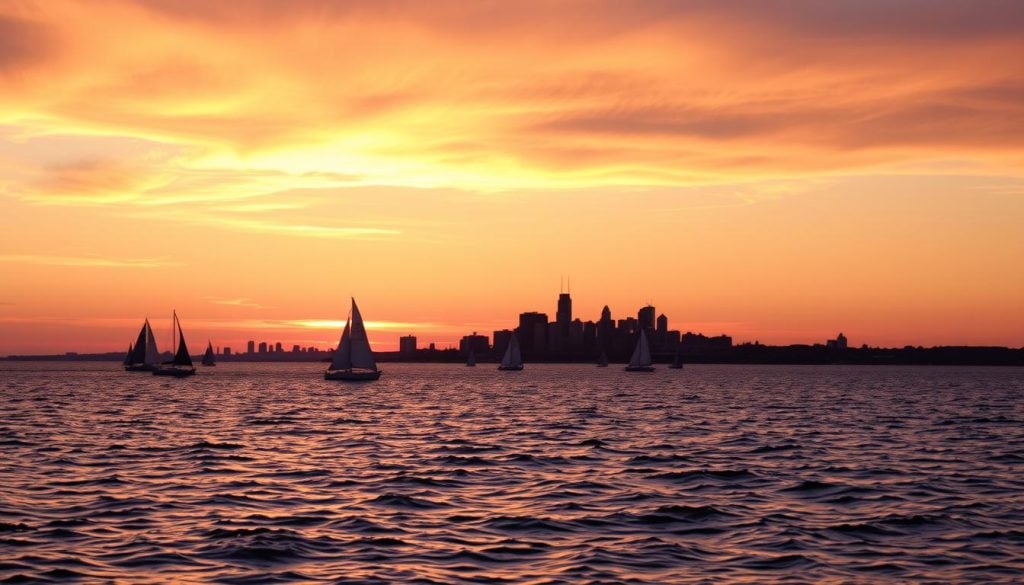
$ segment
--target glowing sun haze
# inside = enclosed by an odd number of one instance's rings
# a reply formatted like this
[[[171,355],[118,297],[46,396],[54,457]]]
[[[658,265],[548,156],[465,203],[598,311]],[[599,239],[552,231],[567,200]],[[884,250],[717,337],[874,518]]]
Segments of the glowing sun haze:
[[[539,309],[552,315],[561,275],[572,275],[575,316],[595,320],[606,303],[618,319],[649,302],[670,317],[670,327],[769,343],[818,342],[842,330],[855,345],[1024,344],[1024,3],[1013,1],[705,1],[415,2],[15,0],[0,5],[0,353],[124,350],[146,315],[165,330],[173,306],[197,352],[206,341],[240,350],[248,339],[325,347],[335,343],[352,294],[359,300],[377,348],[393,349],[404,332],[444,345],[467,333],[514,326],[519,311]]]

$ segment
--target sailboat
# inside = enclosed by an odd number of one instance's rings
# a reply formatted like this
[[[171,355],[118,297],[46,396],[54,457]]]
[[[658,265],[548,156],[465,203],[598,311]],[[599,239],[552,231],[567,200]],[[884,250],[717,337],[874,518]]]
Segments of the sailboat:
[[[201,363],[204,366],[216,366],[215,360],[215,356],[214,351],[212,347],[212,343],[208,340],[208,346],[203,356]]]
[[[127,353],[123,361],[123,366],[127,366],[131,364],[133,349],[131,342],[130,341]]]
[[[172,352],[174,352],[174,358],[170,363],[161,365],[153,371],[153,375],[180,377],[195,375],[196,371],[191,359],[180,324],[175,311],[172,314]],[[174,351],[173,340],[173,336],[175,327],[177,329],[178,337],[178,346],[176,352]]]
[[[334,354],[331,364],[325,374],[325,379],[330,380],[353,381],[369,381],[379,379],[382,372],[377,367],[370,346],[362,317],[353,297],[350,312],[337,349]]]
[[[518,371],[523,369],[523,362],[517,337],[514,333],[510,339],[508,346],[500,364],[497,370],[510,371]]]
[[[132,348],[130,356],[126,356],[124,367],[126,371],[139,371],[150,372],[158,368],[159,354],[154,336],[147,318],[146,319]]]
[[[677,350],[675,355],[674,360],[669,366],[670,369],[683,369],[683,359],[682,352],[681,348]]]
[[[652,366],[652,362],[649,343],[645,332],[642,328],[639,334],[638,341],[629,363],[624,369],[628,372],[652,372],[656,369]]]
[[[468,367],[476,367],[476,360],[475,351],[470,347],[468,357],[465,365]]]
[[[597,367],[607,367],[609,363],[606,353],[603,350],[600,355],[597,363]]]

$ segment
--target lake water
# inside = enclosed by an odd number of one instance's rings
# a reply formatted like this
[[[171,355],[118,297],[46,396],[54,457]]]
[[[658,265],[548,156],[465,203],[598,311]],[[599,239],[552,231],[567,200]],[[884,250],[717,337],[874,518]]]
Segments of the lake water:
[[[498,372],[492,366],[385,364],[381,381],[362,385],[323,381],[320,364],[223,364],[182,381],[119,371],[115,364],[0,363],[0,581],[108,580],[253,583],[325,580],[347,582],[821,582],[863,583],[946,582],[1020,583],[1024,574],[1024,370],[1009,368],[722,366],[688,365],[682,372],[663,368],[652,374],[628,374],[615,367],[528,364],[523,372]]]

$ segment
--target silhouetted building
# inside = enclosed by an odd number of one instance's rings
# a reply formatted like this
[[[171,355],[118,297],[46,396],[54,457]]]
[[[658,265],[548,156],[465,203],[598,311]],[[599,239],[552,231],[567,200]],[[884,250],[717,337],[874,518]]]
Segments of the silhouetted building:
[[[400,336],[399,343],[399,351],[404,356],[409,356],[415,354],[417,350],[417,339],[414,335]]]
[[[247,342],[247,353],[251,354],[255,353],[255,342],[251,340]]]
[[[583,323],[583,354],[586,356],[597,356],[600,352],[598,348],[598,324],[592,321],[587,321]]]
[[[732,346],[732,340],[730,336],[722,335],[712,337],[708,337],[702,334],[696,334],[689,332],[681,336],[680,345],[684,352],[700,354],[702,353],[728,351]]]
[[[640,329],[653,330],[655,326],[655,307],[648,305],[638,310],[638,321]]]
[[[656,350],[663,350],[667,347],[668,325],[668,319],[666,315],[662,314],[658,316],[656,322],[655,335],[652,341]]]
[[[569,332],[566,349],[570,355],[577,356],[583,353],[584,345],[584,323],[578,318],[572,321],[569,326]]]
[[[662,349],[666,352],[674,353],[678,350],[681,336],[679,330],[669,330],[666,335],[665,345]]]
[[[599,355],[602,351],[609,355],[613,355],[614,347],[615,324],[612,318],[609,307],[605,305],[601,313],[601,317],[597,325],[597,333],[598,351],[594,353]]]
[[[268,346],[266,342],[260,342],[258,348],[259,353],[263,354],[267,353],[267,350]]]
[[[535,312],[524,312],[519,315],[519,326],[516,330],[516,334],[523,353],[533,356],[543,353],[547,350],[546,345],[547,329],[548,319],[546,314]]]
[[[565,353],[565,343],[568,337],[562,334],[561,324],[554,322],[549,322],[547,325],[546,344],[545,351],[552,356],[556,356]]]
[[[292,353],[299,353],[301,352],[301,348],[300,345],[296,344],[291,348]]]
[[[283,353],[283,347],[281,342],[276,342],[274,348],[274,352],[277,353]]]
[[[559,326],[560,333],[563,337],[567,337],[569,333],[569,327],[572,320],[572,300],[569,293],[560,293],[557,304],[556,321]]]
[[[493,332],[493,355],[500,357],[503,356],[513,334],[513,331],[508,329],[504,329],[502,330],[497,330]]]
[[[231,347],[224,347],[223,350],[223,355],[226,356],[230,356],[232,355],[232,351]]]
[[[844,334],[840,332],[835,340],[827,340],[826,347],[831,349],[846,350],[848,347],[848,343],[847,339]]]
[[[460,340],[459,351],[460,355],[468,356],[471,349],[478,358],[489,353],[490,349],[487,335],[478,335],[475,331],[472,335],[465,336]]]

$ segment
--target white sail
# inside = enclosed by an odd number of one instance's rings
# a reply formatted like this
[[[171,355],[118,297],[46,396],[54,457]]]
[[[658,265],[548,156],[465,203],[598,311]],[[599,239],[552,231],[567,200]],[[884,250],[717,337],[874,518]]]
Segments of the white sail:
[[[147,320],[144,326],[146,330],[145,355],[144,363],[147,365],[157,365],[160,361],[159,353],[153,333],[152,329]]]
[[[345,326],[337,349],[331,363],[330,370],[350,370],[356,368],[376,371],[377,369],[362,318],[354,299],[352,299],[350,317]]]
[[[350,320],[347,320],[337,348],[333,357],[330,368],[332,370],[346,370],[351,369],[351,351]]]
[[[518,340],[514,333],[510,339],[510,341],[502,360],[501,365],[502,368],[514,368],[523,366]]]
[[[652,362],[649,345],[645,331],[641,329],[637,344],[630,360],[629,367],[641,367],[650,366]]]

